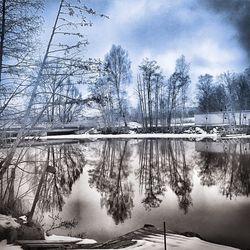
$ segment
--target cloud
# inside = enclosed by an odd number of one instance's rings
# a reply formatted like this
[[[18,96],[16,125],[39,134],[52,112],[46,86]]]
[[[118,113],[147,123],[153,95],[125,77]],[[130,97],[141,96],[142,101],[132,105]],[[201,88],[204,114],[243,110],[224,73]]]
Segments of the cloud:
[[[241,44],[247,52],[248,53],[248,57],[250,57],[250,28],[249,30],[250,24],[250,1],[246,0],[229,0],[225,1],[217,0],[208,0],[203,3],[214,11],[220,14],[223,14],[226,20],[228,21],[236,27],[238,33],[237,36]]]
[[[92,6],[98,11],[108,15],[111,19],[95,19],[93,27],[84,32],[88,37],[90,42],[86,56],[104,58],[104,56],[110,49],[113,44],[121,45],[124,49],[128,50],[129,56],[132,62],[133,80],[133,84],[129,87],[129,95],[132,102],[135,103],[134,99],[133,90],[135,87],[138,70],[138,66],[145,57],[157,61],[166,76],[170,76],[173,72],[175,68],[175,62],[178,57],[185,55],[187,61],[191,63],[191,68],[190,72],[192,81],[191,92],[193,96],[199,75],[207,73],[211,74],[215,76],[221,73],[228,71],[241,72],[248,66],[248,46],[244,44],[247,42],[250,35],[245,35],[243,31],[249,32],[246,27],[248,14],[244,8],[238,6],[238,1],[230,0],[225,1],[221,0],[190,0],[186,1],[182,0],[178,0],[174,1],[170,0],[125,0],[121,1],[115,0],[103,1],[106,3],[99,5],[99,0],[86,0],[89,6]],[[235,13],[239,17],[233,17]],[[229,6],[226,2],[230,2]]]
[[[93,20],[93,27],[85,27],[82,31],[88,38],[90,44],[83,53],[86,58],[91,57],[103,59],[105,55],[110,49],[113,44],[120,45],[127,50],[132,63],[133,79],[133,84],[129,88],[129,95],[131,100],[135,98],[133,91],[136,81],[138,70],[138,65],[142,62],[143,58],[147,57],[158,62],[164,73],[168,76],[174,71],[176,59],[182,55],[185,55],[187,61],[191,63],[191,70],[190,70],[192,82],[191,90],[193,93],[199,75],[207,73],[217,75],[226,71],[232,71],[239,72],[244,70],[249,64],[250,46],[250,10],[249,12],[250,1],[236,0],[174,0],[135,0],[85,0],[84,3],[98,12],[108,15],[110,19],[95,17],[91,17]],[[48,19],[54,18],[55,12],[58,6],[50,4],[49,8],[46,10]]]

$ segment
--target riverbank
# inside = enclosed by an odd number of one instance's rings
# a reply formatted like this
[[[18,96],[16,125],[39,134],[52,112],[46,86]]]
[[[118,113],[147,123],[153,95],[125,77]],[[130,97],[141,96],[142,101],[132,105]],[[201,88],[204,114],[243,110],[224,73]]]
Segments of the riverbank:
[[[171,131],[167,130],[168,129],[163,130],[159,128],[154,131],[149,132],[145,132],[142,128],[140,124],[131,124],[127,127],[116,127],[110,130],[91,128],[56,128],[51,129],[47,130],[45,129],[38,132],[38,130],[28,132],[26,137],[24,138],[25,140],[36,141],[36,143],[49,143],[52,141],[55,143],[64,143],[80,140],[114,139],[180,139],[195,140],[197,141],[205,139],[210,139],[215,141],[221,139],[221,140],[236,139],[250,139],[249,127],[245,127],[244,129],[236,128],[231,129],[226,127],[206,127],[206,128],[197,126],[175,127]],[[3,147],[7,146],[16,140],[16,132],[14,133],[7,131],[5,137],[6,137],[3,141]]]
[[[152,225],[144,225],[144,227],[133,231],[109,241],[102,243],[96,243],[88,239],[83,241],[81,238],[75,238],[59,236],[46,239],[45,241],[18,241],[24,248],[32,247],[36,246],[38,250],[39,249],[45,246],[48,247],[53,245],[54,249],[66,249],[68,246],[72,249],[131,249],[142,250],[149,249],[160,250],[164,249],[164,236],[163,232]],[[177,234],[173,232],[169,231],[166,234],[166,249],[185,250],[199,250],[203,249],[210,250],[236,250],[237,248],[226,246],[220,245],[202,240],[198,234],[192,233]]]
[[[164,133],[151,133],[143,134],[132,133],[128,134],[88,134],[68,135],[62,135],[46,136],[42,136],[36,139],[43,140],[70,140],[74,139],[78,140],[89,139],[148,139],[158,139],[162,138],[169,139],[182,139],[195,138],[199,139],[206,138],[217,139],[218,135],[216,134],[190,134],[182,133],[184,134]],[[28,138],[31,139],[33,138]]]

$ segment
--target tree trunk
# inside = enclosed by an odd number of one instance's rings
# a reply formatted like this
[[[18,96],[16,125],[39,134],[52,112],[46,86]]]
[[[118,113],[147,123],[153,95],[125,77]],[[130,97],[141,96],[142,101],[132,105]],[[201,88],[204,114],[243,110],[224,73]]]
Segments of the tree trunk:
[[[45,176],[47,172],[47,169],[49,164],[50,148],[48,148],[47,158],[46,161],[43,172],[42,173],[38,186],[35,196],[32,206],[32,207],[29,213],[28,214],[28,219],[27,217],[28,222],[32,222],[31,221],[33,217],[36,205],[39,200],[39,196],[42,188],[43,183],[44,185]]]
[[[15,153],[18,146],[22,140],[24,135],[27,128],[29,117],[31,110],[32,106],[33,106],[36,95],[37,89],[41,79],[42,75],[42,73],[46,64],[47,59],[52,41],[54,36],[57,24],[61,11],[62,5],[64,0],[61,0],[61,1],[57,14],[56,18],[48,44],[45,55],[44,56],[43,61],[35,81],[33,90],[32,91],[30,99],[24,117],[24,122],[22,126],[17,135],[17,137],[11,148],[8,153],[6,158],[0,163],[0,176],[4,173],[9,166],[13,158]],[[35,125],[34,123],[33,126]]]
[[[2,77],[3,61],[3,49],[4,45],[5,31],[5,22],[6,6],[6,0],[2,0],[2,10],[1,27],[1,33],[0,50],[0,89],[1,87]],[[1,102],[0,105],[1,107]]]

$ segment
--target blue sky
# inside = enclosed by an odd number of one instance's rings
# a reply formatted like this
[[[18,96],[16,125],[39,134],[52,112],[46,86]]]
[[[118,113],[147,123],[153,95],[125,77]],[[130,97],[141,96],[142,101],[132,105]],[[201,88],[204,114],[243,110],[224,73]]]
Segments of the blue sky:
[[[221,6],[221,0],[112,0],[82,0],[83,3],[101,13],[108,15],[110,19],[97,18],[93,18],[93,26],[82,31],[88,38],[90,44],[85,52],[85,57],[103,58],[106,53],[110,50],[112,44],[121,45],[124,49],[128,50],[129,56],[132,62],[132,68],[134,79],[136,79],[137,69],[143,58],[147,57],[158,62],[161,67],[163,72],[168,76],[173,72],[175,65],[175,60],[183,54],[191,65],[190,73],[192,80],[192,86],[191,91],[194,92],[196,82],[199,75],[207,73],[215,75],[228,71],[241,72],[248,66],[248,52],[241,39],[242,30],[239,29],[239,20],[234,20],[236,6],[245,1],[237,0],[228,0],[228,5]],[[49,31],[56,13],[59,2],[59,0],[47,0],[44,13],[46,21],[45,35]],[[237,11],[246,11],[241,8]],[[234,5],[230,5],[231,1]]]

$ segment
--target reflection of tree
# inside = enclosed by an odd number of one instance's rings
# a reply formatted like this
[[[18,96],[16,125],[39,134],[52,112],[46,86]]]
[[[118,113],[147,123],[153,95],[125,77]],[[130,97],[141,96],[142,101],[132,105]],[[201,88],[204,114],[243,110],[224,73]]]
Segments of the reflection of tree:
[[[173,191],[174,191],[178,198],[179,203],[179,207],[184,210],[185,213],[189,212],[188,211],[189,206],[192,205],[192,200],[190,194],[192,190],[192,185],[189,174],[190,168],[187,164],[185,154],[185,150],[184,146],[183,141],[173,141],[173,146],[171,146],[170,140],[169,142],[169,157],[170,163],[169,161],[170,175],[170,185]]]
[[[197,163],[199,167],[200,165],[200,174],[199,174],[201,181],[202,185],[211,186],[216,184],[217,174],[218,174],[217,171],[219,168],[223,166],[223,167],[228,165],[228,160],[227,155],[224,155],[220,153],[201,152],[200,155],[198,162]]]
[[[192,189],[192,185],[189,176],[190,169],[186,163],[184,146],[182,141],[157,140],[147,139],[142,141],[139,147],[139,159],[140,169],[136,173],[139,177],[140,181],[140,185],[145,191],[145,197],[142,201],[146,209],[159,207],[162,200],[159,196],[163,196],[166,189],[166,185],[169,184],[169,185],[178,198],[180,208],[187,212],[188,208],[192,203],[190,194]]]
[[[140,186],[145,189],[145,197],[142,202],[147,211],[153,208],[159,207],[162,200],[158,197],[164,194],[165,188],[163,177],[163,168],[159,152],[159,147],[158,140],[146,139],[141,142],[139,146],[139,162],[140,168],[138,172],[140,182]]]
[[[73,184],[79,177],[86,162],[83,154],[78,145],[63,145],[51,145],[38,148],[39,147],[33,148],[25,147],[17,149],[13,162],[0,177],[0,213],[9,213],[17,217],[29,211],[28,215],[28,219],[31,220],[37,207],[39,207],[39,212],[42,214],[49,211],[56,210],[61,210],[64,203],[64,198],[70,194]],[[30,207],[30,201],[31,196],[33,200]],[[34,197],[30,194],[34,193]]]
[[[35,174],[33,178],[33,183],[38,183],[34,199],[31,210],[30,215],[32,217],[36,205],[38,205],[42,213],[56,209],[61,211],[64,203],[64,197],[70,194],[72,187],[73,183],[77,180],[82,172],[84,166],[86,162],[82,153],[80,149],[75,147],[74,145],[50,145],[45,148],[46,161],[39,164],[39,161],[34,161],[35,166],[34,167]]]
[[[133,192],[132,185],[127,179],[129,175],[128,165],[128,161],[130,156],[130,152],[128,148],[128,142],[126,141],[109,140],[104,142],[104,143],[101,155],[95,168],[89,171],[90,178],[89,182],[92,187],[94,186],[100,192],[102,196],[101,201],[101,207],[105,206],[108,214],[112,216],[116,224],[123,223],[127,219],[131,217],[131,211],[133,207]]]
[[[0,213],[4,213],[5,212],[9,213],[10,210],[15,207],[15,197],[14,186],[16,178],[16,168],[8,168],[6,171],[6,175],[5,175],[1,177],[0,186],[0,197],[1,201],[0,206]]]
[[[0,177],[0,213],[9,214],[10,214],[15,217],[17,217],[24,213],[25,209],[25,208],[22,203],[22,197],[20,197],[20,190],[22,185],[25,178],[25,173],[22,171],[20,171],[19,164],[21,164],[23,157],[27,150],[27,148],[19,148],[17,151],[10,164],[5,170],[1,172]],[[5,152],[3,149],[1,152],[0,160],[5,157]]]
[[[216,153],[212,152],[200,152],[199,157],[197,161],[198,166],[200,167],[200,171],[199,175],[201,179],[201,184],[208,186],[219,184],[220,186],[220,192],[227,197],[231,199],[234,196],[243,195],[248,196],[250,191],[250,168],[249,170],[250,155],[247,151],[246,144],[242,143],[237,144],[229,144],[224,148],[224,152],[220,152]]]

